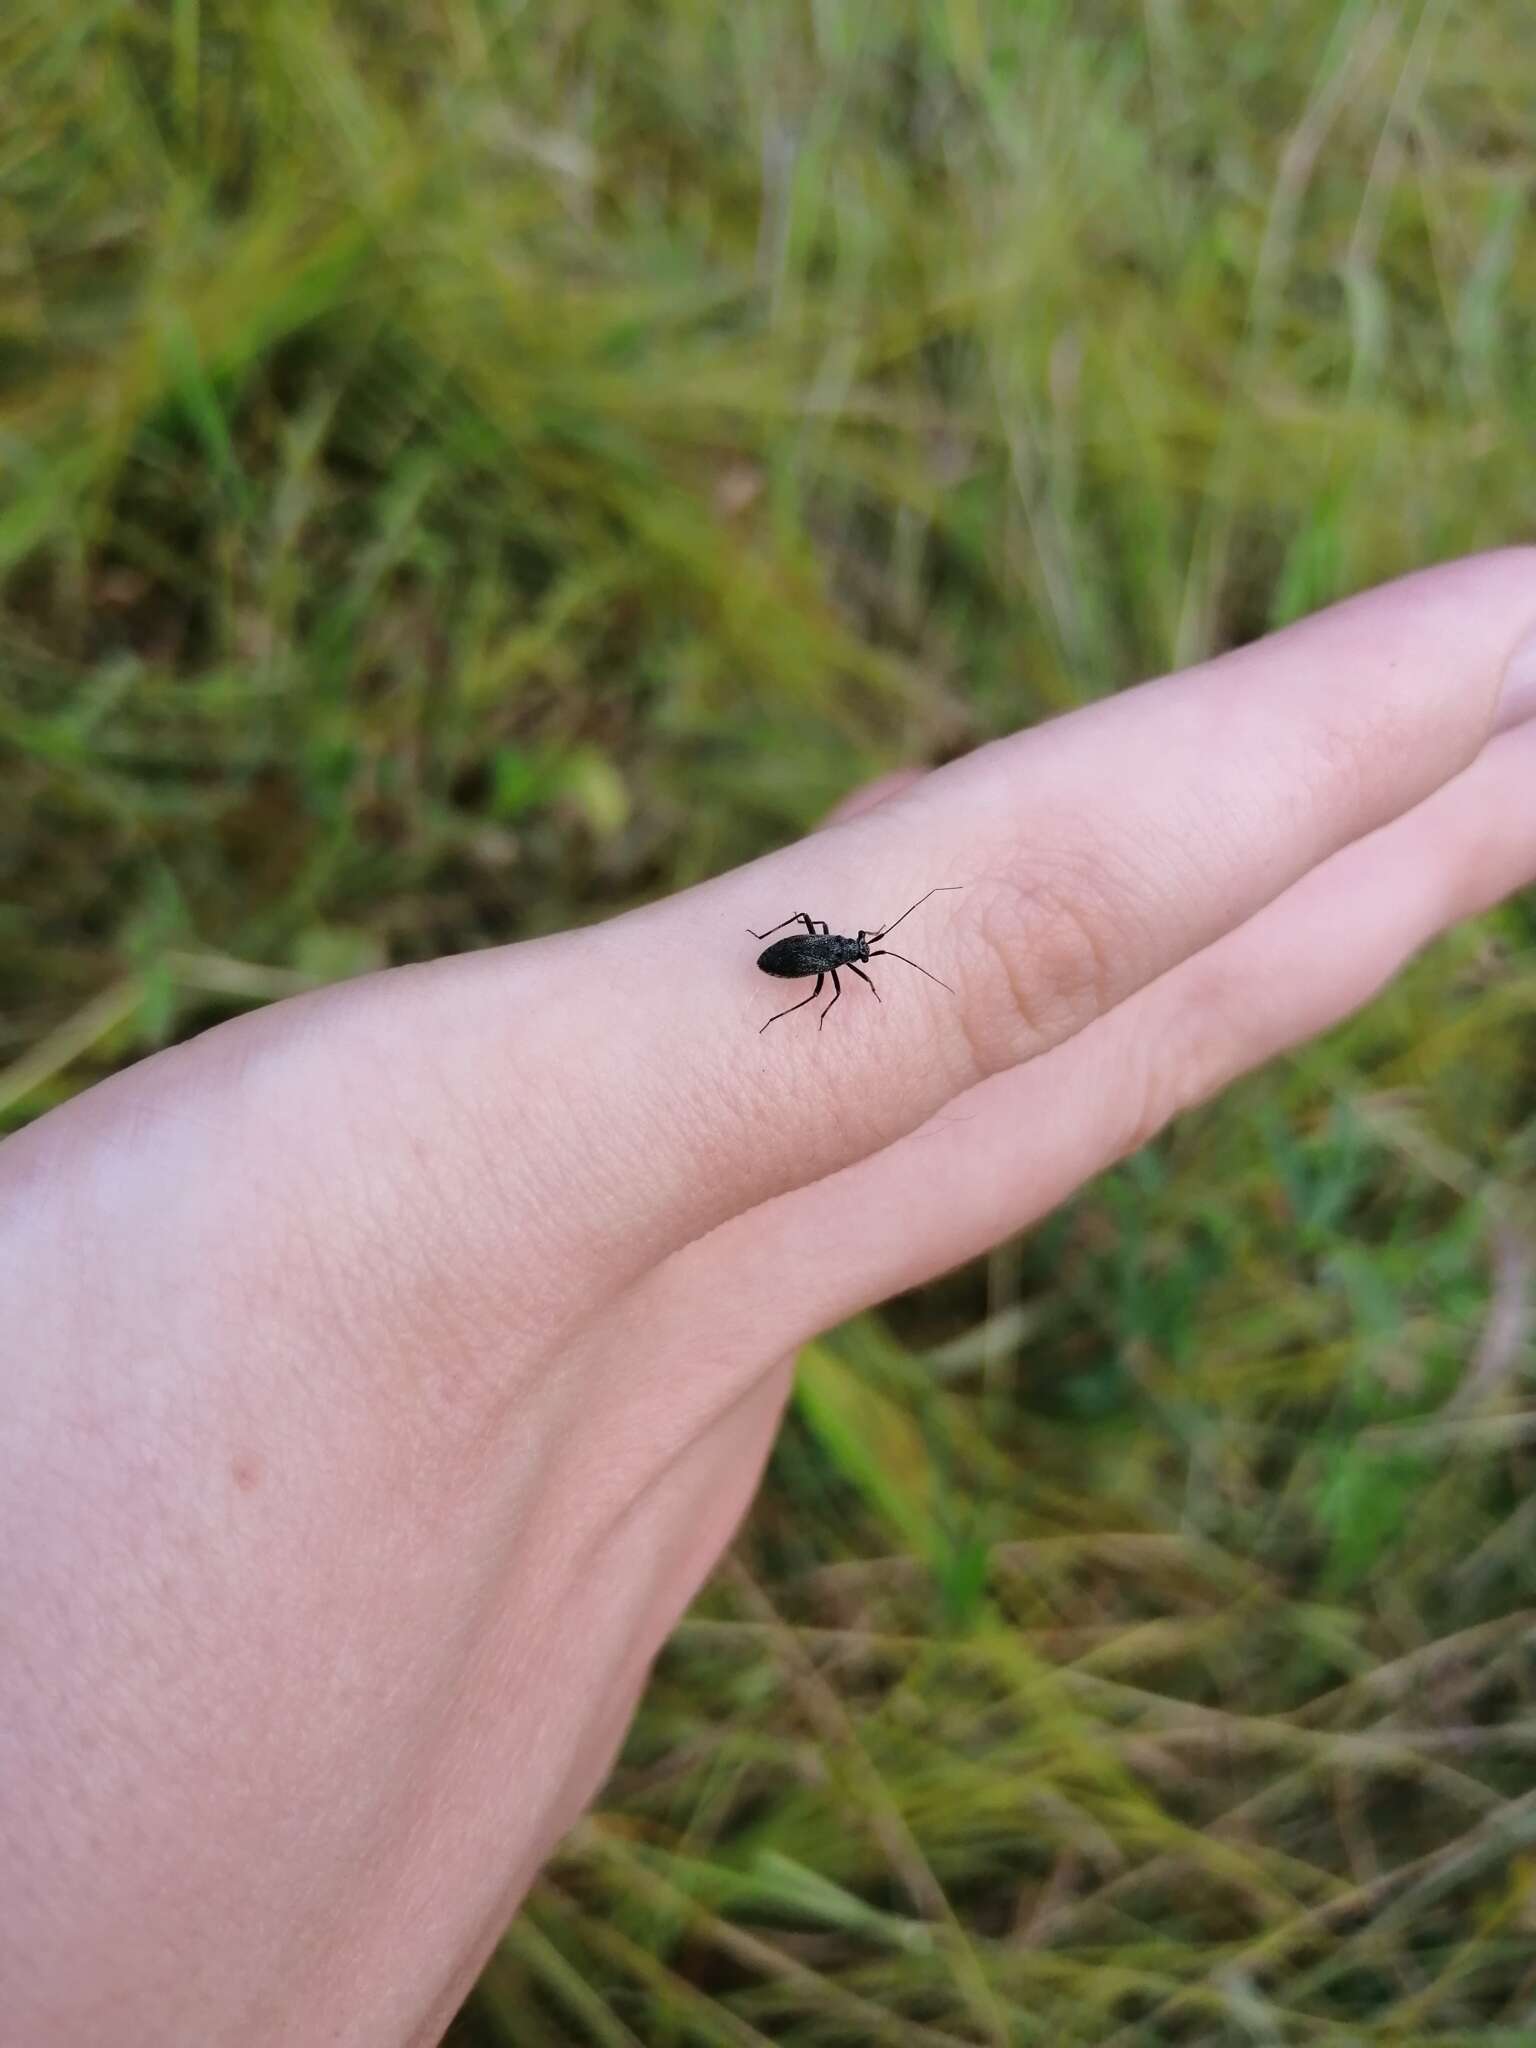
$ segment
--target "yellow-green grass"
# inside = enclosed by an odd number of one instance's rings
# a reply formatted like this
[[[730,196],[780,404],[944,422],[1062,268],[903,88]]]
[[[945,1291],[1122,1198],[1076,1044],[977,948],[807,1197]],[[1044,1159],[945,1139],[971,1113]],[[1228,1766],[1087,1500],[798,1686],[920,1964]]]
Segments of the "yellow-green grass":
[[[1517,0],[1265,7],[1207,0],[513,6],[510,0],[9,0],[0,30],[0,1114],[13,1125],[160,1042],[319,978],[600,917],[792,836],[864,776],[945,753],[1222,646],[1383,576],[1536,527],[1536,40]],[[1361,1021],[1198,1116],[991,1261],[811,1347],[761,1502],[732,1559],[668,1648],[613,1784],[532,1898],[458,2025],[464,2043],[1474,2044],[1536,2040],[1536,1559],[1529,1300],[1536,1145],[1536,922],[1518,905],[1445,943]],[[1474,1370],[1478,1400],[1440,1412]]]

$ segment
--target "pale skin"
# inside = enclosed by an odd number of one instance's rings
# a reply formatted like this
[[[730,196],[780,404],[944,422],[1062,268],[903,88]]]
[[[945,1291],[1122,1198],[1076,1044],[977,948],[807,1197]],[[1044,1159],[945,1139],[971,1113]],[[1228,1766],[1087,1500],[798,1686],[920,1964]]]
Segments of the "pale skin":
[[[59,2045],[433,2043],[534,1873],[602,1780],[658,1645],[727,1542],[756,1485],[802,1339],[1024,1227],[1188,1105],[1355,1009],[1431,936],[1536,877],[1536,650],[1536,550],[1509,550],[1436,569],[1356,599],[1237,654],[1136,690],[869,797],[808,841],[597,929],[381,975],[245,1017],[95,1088],[0,1147],[0,1290],[10,1342],[0,1426],[0,1835],[5,1869],[0,1974],[13,2038]],[[924,910],[920,957],[956,994],[887,965],[881,1007],[855,988],[821,1034],[797,1017],[757,1034],[784,989],[756,973],[746,931],[799,912],[870,929],[937,883],[966,885]]]

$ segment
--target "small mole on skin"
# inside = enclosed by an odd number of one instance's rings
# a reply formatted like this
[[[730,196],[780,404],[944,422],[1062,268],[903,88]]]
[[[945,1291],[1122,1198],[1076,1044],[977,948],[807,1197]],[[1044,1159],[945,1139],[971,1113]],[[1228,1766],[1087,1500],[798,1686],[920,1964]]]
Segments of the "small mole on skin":
[[[235,1485],[243,1492],[249,1493],[259,1485],[262,1476],[260,1461],[255,1456],[242,1454],[232,1461],[231,1472]]]

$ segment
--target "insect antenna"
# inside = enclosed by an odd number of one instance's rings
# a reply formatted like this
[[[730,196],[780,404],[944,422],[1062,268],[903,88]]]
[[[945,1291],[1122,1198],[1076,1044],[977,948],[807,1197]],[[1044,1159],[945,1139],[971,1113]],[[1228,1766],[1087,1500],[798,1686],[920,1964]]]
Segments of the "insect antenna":
[[[931,898],[932,894],[958,890],[965,885],[937,885],[900,915],[897,919],[877,932],[870,934],[872,940],[882,939],[916,909]],[[892,957],[903,957],[896,955]]]
[[[870,957],[893,957],[909,965],[951,993],[955,993],[952,986],[930,971],[892,949],[881,948]]]

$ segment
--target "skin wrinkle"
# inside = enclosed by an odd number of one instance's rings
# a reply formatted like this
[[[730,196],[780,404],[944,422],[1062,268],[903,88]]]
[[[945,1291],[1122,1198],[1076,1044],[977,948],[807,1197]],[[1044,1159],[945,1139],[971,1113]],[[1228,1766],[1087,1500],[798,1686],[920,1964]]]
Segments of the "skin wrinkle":
[[[451,1173],[402,1132],[399,1147],[390,1151],[391,1170],[362,1191],[350,1249],[372,1302],[373,1342],[351,1349],[360,1391],[377,1382],[396,1389],[396,1421],[404,1439],[419,1446],[427,1422],[439,1433],[441,1453],[452,1461],[491,1441],[482,1419],[489,1399],[510,1393],[506,1363],[519,1339],[527,1343],[531,1304],[521,1298],[516,1316],[505,1281],[480,1269],[459,1233]],[[414,1240],[416,1255],[402,1264],[396,1250],[404,1232]],[[406,1362],[431,1359],[430,1374]],[[400,1362],[381,1372],[384,1352]],[[429,1490],[437,1482],[429,1472],[422,1475]],[[474,1181],[476,1161],[471,1153],[469,1179]]]
[[[454,1128],[467,1139],[479,1171],[475,1187],[485,1201],[524,1218],[541,1266],[554,1258],[562,1243],[539,1220],[549,1197],[540,1171],[530,1171],[528,1163],[560,1156],[568,1104],[544,1091],[520,1100],[515,1120],[496,1115],[496,1095],[485,1090],[483,1075],[479,1092],[464,1084],[475,1069],[446,1058],[433,1063],[432,1085],[448,1107]],[[558,962],[548,955],[549,941],[537,941],[509,950],[506,1008],[515,1028],[522,982],[537,988],[549,973],[558,971]],[[451,983],[441,974],[421,984],[426,1026],[452,998]],[[457,1206],[453,1181],[443,1190],[449,1218]],[[542,1328],[542,1304],[529,1321]],[[511,1305],[501,1303],[493,1285],[492,1298],[503,1309]],[[573,1084],[569,1094],[579,1096],[579,1086]]]
[[[475,1412],[465,1393],[475,1392],[481,1406],[511,1397],[505,1361],[519,1340],[548,1349],[566,1304],[576,1293],[569,1270],[568,1238],[546,1224],[560,1198],[549,1187],[541,1190],[524,1162],[558,1154],[570,1162],[569,1131],[558,1124],[554,1103],[541,1101],[510,1133],[486,1113],[485,1103],[458,1086],[454,1068],[444,1065],[435,1076],[470,1164],[467,1189],[454,1169],[454,1146],[443,1148],[446,1171],[429,1176],[418,1170],[430,1161],[418,1151],[400,1198],[404,1207],[422,1186],[436,1196],[436,1213],[420,1230],[434,1278],[426,1293],[454,1305],[452,1320],[439,1326],[452,1345],[434,1347],[433,1356],[453,1359],[452,1379],[429,1391],[432,1405],[451,1420],[457,1412]],[[467,1242],[458,1224],[467,1200],[472,1212],[505,1215],[507,1238],[524,1253],[523,1269],[514,1277],[500,1261],[483,1258],[474,1239]],[[581,1189],[572,1184],[562,1197],[575,1213],[591,1213]],[[544,1283],[530,1288],[526,1275],[529,1265]],[[386,1232],[380,1247],[387,1253],[394,1236]]]
[[[680,1607],[697,1588],[704,1574],[700,1545],[688,1534],[702,1521],[716,1523],[716,1541],[702,1547],[711,1558],[741,1520],[770,1448],[764,1435],[748,1441],[748,1458],[727,1465],[723,1484],[714,1464],[700,1468],[701,1454],[711,1452],[721,1433],[741,1432],[755,1420],[775,1418],[788,1392],[791,1360],[783,1359],[741,1382],[707,1430],[697,1430],[681,1440],[637,1492],[626,1486],[618,1490],[629,1497],[616,1513],[584,1531],[573,1576],[583,1585],[606,1586],[633,1571],[637,1554],[659,1546],[670,1562],[666,1571],[647,1574],[655,1582],[651,1596],[627,1625],[626,1681],[619,1689],[637,1691],[665,1633],[667,1609]],[[675,1493],[680,1482],[703,1495],[691,1514],[668,1516],[668,1489]],[[617,1716],[610,1732],[597,1741],[609,1761],[623,1730]],[[654,1535],[644,1535],[644,1525],[659,1518],[660,1526]],[[572,1804],[563,1821],[576,1818]]]
[[[398,1121],[396,1143],[380,1145],[378,1122],[394,1108],[387,977],[370,977],[298,1001],[304,1028],[278,1055],[282,1074],[274,1078],[269,1051],[241,1059],[236,1094],[259,1117],[267,1100],[309,1097],[307,1070],[317,1057],[333,1073],[340,1039],[345,1045],[346,1092],[360,1103],[349,1156],[339,1175],[348,1199],[338,1204],[335,1161],[309,1163],[307,1118],[301,1108],[268,1189],[253,1189],[247,1215],[264,1212],[273,1227],[229,1231],[245,1248],[244,1290],[252,1316],[270,1316],[273,1301],[289,1300],[300,1310],[295,1320],[327,1332],[327,1352],[347,1355],[358,1386],[375,1403],[394,1386],[404,1428],[419,1431],[424,1401],[442,1426],[482,1414],[485,1393],[506,1394],[505,1357],[520,1339],[547,1326],[545,1305],[529,1298],[526,1273],[514,1284],[460,1251],[467,1184],[450,1134],[459,1128],[450,1091],[443,1094],[453,1121],[425,1120],[433,1140],[423,1141],[420,1108]],[[432,1356],[451,1377],[438,1386],[418,1375],[380,1374],[381,1345],[410,1356]],[[517,1240],[536,1239],[549,1202],[534,1201],[531,1185],[517,1212]],[[333,1316],[333,1302],[361,1299],[375,1303],[365,1331]],[[430,966],[411,975],[412,995],[436,994]],[[336,1092],[330,1089],[322,1112],[331,1131],[339,1131]],[[446,1313],[458,1334],[453,1345],[433,1346]],[[474,1123],[475,1142],[465,1163],[490,1156]],[[496,1164],[500,1181],[516,1149],[503,1149]],[[260,1145],[236,1145],[236,1156],[263,1156]],[[214,1049],[222,1055],[235,1049],[235,1031]],[[495,1332],[484,1367],[471,1363]],[[559,1260],[537,1262],[533,1270],[561,1271]],[[413,1245],[413,1259],[401,1264],[400,1242]],[[393,1161],[392,1173],[378,1173],[380,1160]],[[344,1236],[335,1229],[339,1216],[350,1223]],[[263,1243],[266,1257],[250,1256]]]
[[[1091,820],[1058,802],[1037,812],[1040,846],[1051,851],[1015,857],[1032,863],[1027,879],[1005,871],[994,878],[976,909],[983,944],[1007,990],[1004,1029],[994,1029],[986,1000],[968,997],[961,1011],[971,1049],[975,1080],[1026,1059],[1063,1040],[1157,970],[1145,936],[1166,924],[1166,910],[1222,861],[1219,846],[1194,851],[1169,828],[1145,837],[1134,861]]]
[[[479,1692],[516,1694],[511,1686],[484,1688],[480,1666],[488,1638],[483,1628],[477,1639],[466,1637],[465,1665],[451,1680],[436,1684],[421,1714],[416,1742],[394,1760],[387,1804],[373,1815],[373,1830],[381,1843],[396,1839],[403,1847],[380,1871],[401,1919],[415,1923],[434,1905],[439,1889],[438,1872],[463,1861],[466,1844],[462,1782],[473,1766],[480,1744],[463,1736],[467,1724],[473,1730]],[[345,1918],[327,1933],[327,1944],[338,1940],[364,1954],[367,1946],[367,1917],[354,1912],[350,1928]],[[481,1924],[504,1925],[505,1886],[488,1884],[489,1897]],[[475,1829],[494,1837],[498,1822],[490,1814],[476,1814]],[[418,1990],[409,2000],[413,2008],[431,1995]],[[324,1949],[316,1949],[316,1962],[324,1961]]]
[[[496,1320],[515,1332],[525,1321],[547,1347],[556,1344],[581,1317],[594,1289],[607,1288],[624,1214],[614,1192],[644,1166],[648,1153],[645,1118],[636,1118],[634,1131],[603,1117],[601,1089],[583,1084],[607,1068],[606,1041],[562,1031],[551,1045],[527,1043],[517,1056],[530,1085],[518,1096],[515,1119],[477,1120],[476,1144],[494,1166],[486,1191],[520,1247],[524,1276],[530,1267],[549,1283],[528,1300],[502,1303],[491,1281]],[[515,1021],[519,981],[538,986],[559,973],[559,959],[549,956],[550,941],[536,940],[511,950],[515,960],[496,959],[498,977],[511,964],[514,980],[498,998]],[[453,1008],[455,971],[463,962],[442,962],[443,976],[429,992],[422,1029],[430,1029],[433,1015]],[[485,971],[487,956],[475,956],[471,972]],[[601,930],[588,936],[600,944]]]
[[[372,1086],[384,1106],[360,1108],[351,1154],[340,1175],[347,1201],[337,1204],[337,1175],[305,1164],[307,1119],[301,1110],[279,1180],[253,1198],[269,1224],[233,1233],[246,1246],[247,1292],[252,1314],[260,1315],[274,1293],[297,1304],[296,1324],[322,1332],[328,1357],[347,1356],[349,1374],[372,1420],[384,1404],[395,1411],[401,1442],[439,1442],[450,1464],[488,1435],[487,1409],[517,1397],[505,1365],[517,1348],[547,1327],[549,1304],[530,1291],[525,1272],[515,1275],[476,1257],[481,1238],[462,1229],[465,1207],[509,1202],[503,1184],[476,1189],[477,1163],[488,1172],[493,1149],[477,1123],[461,1177],[451,1134],[435,1117],[397,1116],[378,1075]],[[530,1192],[505,1209],[512,1241],[530,1249],[538,1245],[540,1208]],[[334,1302],[361,1299],[372,1304],[365,1325],[335,1318]],[[369,1094],[368,1063],[347,1060],[348,1089]],[[344,1023],[370,1029],[357,990],[351,990]],[[434,1370],[383,1368],[389,1358],[434,1360]],[[349,1227],[339,1234],[332,1219],[339,1206]],[[561,1269],[536,1258],[534,1272]],[[504,1148],[496,1159],[499,1179],[508,1156]],[[251,1258],[251,1245],[266,1247],[263,1257]],[[402,1242],[412,1247],[409,1259],[399,1258]]]
[[[1092,871],[1092,855],[1087,849],[1064,858],[1055,856],[1026,883],[1010,879],[1000,883],[981,909],[981,933],[1007,991],[1008,1004],[1002,1033],[989,1032],[984,1007],[963,1006],[977,1079],[1021,1062],[1073,1031],[1112,999],[1117,976],[1115,961],[1126,957],[1119,932],[1135,923],[1134,905],[1122,906]]]
[[[663,1482],[666,1474],[748,1399],[756,1398],[760,1360],[743,1380],[734,1362],[762,1332],[755,1318],[733,1318],[727,1304],[721,1317],[702,1317],[689,1336],[694,1368],[681,1384],[664,1385],[665,1373],[624,1374],[610,1392],[610,1407],[601,1436],[585,1438],[571,1433],[560,1455],[565,1478],[561,1496],[590,1503],[586,1517],[576,1524],[576,1541],[593,1552],[608,1542],[611,1531]],[[591,1358],[644,1356],[645,1336],[654,1330],[658,1317],[675,1320],[677,1307],[666,1302],[664,1284],[635,1287],[596,1320],[585,1349]]]

